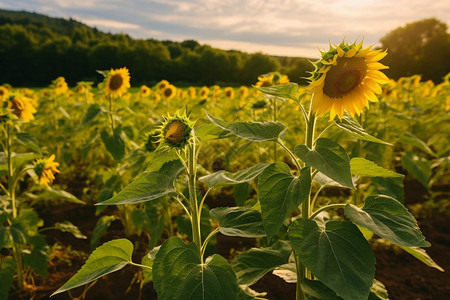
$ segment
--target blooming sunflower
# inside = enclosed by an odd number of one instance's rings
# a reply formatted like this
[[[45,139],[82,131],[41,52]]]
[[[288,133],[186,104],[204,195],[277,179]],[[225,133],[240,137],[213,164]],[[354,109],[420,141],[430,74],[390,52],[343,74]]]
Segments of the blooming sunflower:
[[[24,96],[18,95],[14,95],[8,98],[7,108],[11,110],[13,114],[20,118],[23,122],[28,122],[35,119],[33,114],[37,112],[34,106],[33,105],[33,99]]]
[[[229,100],[233,99],[235,97],[235,93],[233,88],[231,87],[226,87],[224,91],[225,95],[225,98]]]
[[[167,100],[170,100],[174,98],[177,94],[177,89],[174,85],[168,84],[165,88],[161,90],[163,98]]]
[[[160,90],[162,90],[167,87],[170,83],[166,80],[162,80],[157,84]]]
[[[248,87],[244,86],[241,86],[239,89],[239,97],[242,98],[246,98],[248,96],[249,92]]]
[[[1,102],[5,101],[8,97],[9,92],[7,88],[3,86],[0,86],[0,102]]]
[[[149,87],[145,85],[142,85],[140,89],[140,96],[142,97],[146,97],[150,95],[151,91]]]
[[[362,50],[362,41],[358,44],[354,43],[350,45],[343,42],[338,46],[334,47],[330,45],[330,49],[326,52],[321,52],[322,58],[314,64],[316,68],[309,79],[311,81],[308,87],[310,93],[314,93],[312,105],[312,110],[319,116],[320,116],[330,111],[330,121],[337,115],[340,119],[344,114],[345,110],[351,115],[360,114],[365,106],[369,107],[369,101],[374,102],[378,102],[376,95],[382,92],[380,85],[388,82],[390,80],[379,70],[389,68],[378,62],[388,53],[386,51],[378,50],[371,50],[371,46]]]
[[[272,86],[274,83],[274,75],[272,72],[271,74],[267,74],[259,76],[258,77],[258,82],[254,85],[257,87],[263,87]]]
[[[130,79],[129,70],[124,67],[119,69],[111,69],[107,74],[105,78],[103,90],[105,94],[110,96],[113,98],[119,97],[126,93],[127,89],[130,88]]]
[[[201,88],[199,94],[201,100],[203,100],[207,98],[210,92],[210,89],[207,87],[205,86]]]
[[[60,172],[57,168],[59,165],[59,163],[54,161],[56,155],[52,154],[49,158],[45,159],[41,159],[37,160],[34,164],[34,170],[37,175],[39,179],[39,183],[42,185],[47,186],[52,183],[55,178],[54,174],[56,173],[60,173]]]
[[[68,85],[64,77],[60,76],[54,80],[52,85],[54,89],[54,91],[56,95],[60,95],[66,93],[68,90]]]
[[[191,99],[194,99],[196,96],[196,91],[195,87],[189,87],[188,90],[188,94]]]

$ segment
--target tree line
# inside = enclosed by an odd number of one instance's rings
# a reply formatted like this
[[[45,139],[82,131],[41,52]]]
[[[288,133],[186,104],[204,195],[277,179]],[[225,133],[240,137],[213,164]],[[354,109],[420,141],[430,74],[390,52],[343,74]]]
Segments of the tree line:
[[[44,86],[59,76],[64,76],[71,86],[78,81],[92,81],[97,82],[103,78],[94,71],[127,66],[131,73],[132,85],[155,83],[163,79],[182,85],[210,85],[214,84],[241,85],[248,85],[257,82],[257,76],[268,72],[277,71],[287,75],[294,82],[305,84],[305,78],[313,67],[307,58],[297,57],[276,57],[258,53],[251,54],[234,50],[223,50],[200,44],[194,40],[188,40],[181,42],[135,39],[125,34],[117,34],[105,33],[72,19],[53,18],[31,12],[0,10],[0,64],[4,72],[0,72],[0,83],[9,83],[15,86]],[[395,79],[401,76],[422,74],[424,78],[439,82],[444,75],[450,71],[449,64],[450,40],[446,24],[434,19],[428,19],[394,30],[381,39],[382,48],[388,48],[389,55],[382,62],[390,67],[388,75]]]

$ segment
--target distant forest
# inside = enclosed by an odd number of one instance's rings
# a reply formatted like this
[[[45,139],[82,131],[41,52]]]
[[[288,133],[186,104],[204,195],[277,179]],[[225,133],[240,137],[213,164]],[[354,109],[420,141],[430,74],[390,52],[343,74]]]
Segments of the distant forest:
[[[257,53],[251,54],[233,50],[223,50],[200,44],[194,40],[186,40],[182,42],[134,39],[125,34],[112,34],[103,32],[72,19],[53,18],[39,14],[22,11],[14,11],[0,10],[0,83],[8,83],[14,86],[45,86],[58,76],[64,76],[70,85],[87,80],[98,82],[102,77],[95,71],[126,66],[130,70],[132,85],[151,84],[165,79],[180,85],[210,85],[214,84],[247,85],[255,83],[258,75],[273,71],[278,71],[289,76],[290,80],[304,85],[308,73],[313,67],[307,58],[297,57],[278,57]],[[422,74],[424,78],[439,82],[444,75],[450,71],[450,40],[446,24],[434,19],[426,19],[395,30],[385,36],[381,41],[384,48],[388,48],[389,55],[382,61],[391,67],[387,74],[394,78],[416,74]],[[423,30],[422,34],[417,35],[410,30]]]

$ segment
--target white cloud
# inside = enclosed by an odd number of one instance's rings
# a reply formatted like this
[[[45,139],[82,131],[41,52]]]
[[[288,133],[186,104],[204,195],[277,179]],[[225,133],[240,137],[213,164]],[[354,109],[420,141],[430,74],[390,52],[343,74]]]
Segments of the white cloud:
[[[106,28],[119,29],[138,29],[142,26],[140,26],[136,24],[122,22],[113,20],[103,19],[82,19],[83,22],[90,26],[102,27]]]

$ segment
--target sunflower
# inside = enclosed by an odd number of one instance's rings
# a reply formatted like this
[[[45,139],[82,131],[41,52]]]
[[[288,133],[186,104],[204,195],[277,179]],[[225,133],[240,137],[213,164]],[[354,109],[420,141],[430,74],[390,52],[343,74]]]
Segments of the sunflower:
[[[177,94],[177,89],[174,85],[168,84],[165,88],[161,90],[163,98],[167,100],[170,100],[174,98]]]
[[[5,101],[8,97],[9,92],[7,88],[3,86],[0,86],[0,102],[1,102]]]
[[[181,149],[185,147],[189,142],[192,137],[192,131],[195,123],[191,121],[186,115],[186,111],[182,114],[179,110],[173,117],[169,115],[168,117],[164,117],[164,121],[160,127],[160,132],[158,136],[159,138],[158,142],[163,143],[169,146],[174,148]]]
[[[274,83],[274,75],[272,72],[271,74],[267,74],[259,76],[258,77],[258,82],[254,85],[257,87],[265,87],[272,86]]]
[[[23,122],[28,122],[35,119],[33,114],[37,112],[34,106],[33,105],[33,99],[24,96],[18,95],[13,95],[8,99],[7,108],[11,110],[13,114],[20,118]]]
[[[235,93],[233,88],[231,87],[226,87],[224,92],[225,94],[225,98],[229,100],[233,99],[235,97]]]
[[[195,87],[189,87],[188,90],[188,94],[191,99],[194,99],[196,96],[196,91]]]
[[[142,85],[140,89],[140,96],[142,97],[146,97],[150,95],[151,91],[149,87],[145,85]]]
[[[170,83],[166,80],[161,80],[157,85],[160,90],[162,90],[167,87]]]
[[[113,98],[119,97],[126,93],[127,89],[130,88],[130,78],[129,71],[126,67],[118,69],[112,69],[108,72],[104,82],[104,86],[103,90],[105,94],[110,96]]]
[[[319,116],[320,116],[330,111],[330,121],[337,115],[341,119],[345,110],[351,115],[360,114],[364,108],[369,106],[369,101],[374,102],[379,102],[375,94],[380,94],[382,91],[380,84],[388,83],[389,79],[379,70],[389,68],[378,62],[388,53],[386,51],[378,50],[371,50],[371,46],[365,49],[361,49],[362,41],[358,44],[354,43],[350,45],[343,42],[338,46],[334,47],[330,45],[330,49],[326,52],[321,52],[322,57],[318,62],[314,63],[316,67],[309,79],[311,81],[308,87],[310,93],[314,93],[312,105],[312,110]]]
[[[60,165],[59,163],[54,161],[55,157],[54,153],[47,159],[41,159],[37,160],[34,164],[34,170],[37,175],[39,179],[39,183],[42,185],[47,186],[52,183],[55,178],[54,174],[56,173],[60,173],[60,171],[56,168]]]
[[[249,92],[248,87],[244,86],[241,86],[239,89],[239,97],[242,98],[246,98],[248,96]]]
[[[68,85],[64,77],[60,76],[54,80],[52,85],[54,89],[54,91],[56,95],[60,95],[66,93],[68,90]]]
[[[205,86],[201,88],[199,94],[201,100],[203,100],[207,98],[210,92],[210,89],[207,87]]]

